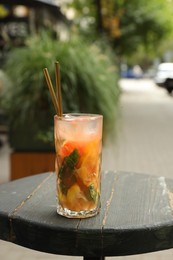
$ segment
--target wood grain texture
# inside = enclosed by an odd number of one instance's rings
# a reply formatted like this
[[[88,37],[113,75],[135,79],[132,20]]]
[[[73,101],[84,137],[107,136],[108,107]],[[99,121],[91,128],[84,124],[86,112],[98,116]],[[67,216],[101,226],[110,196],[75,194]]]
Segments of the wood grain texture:
[[[141,174],[121,172],[116,173],[111,171],[102,173],[102,187],[101,210],[97,216],[86,219],[70,219],[57,215],[56,210],[56,177],[54,173],[47,173],[25,178],[5,184],[0,185],[0,239],[7,240],[26,247],[45,252],[56,254],[83,256],[87,257],[112,256],[137,254],[167,249],[173,247],[173,180],[162,177],[155,177],[145,174]]]
[[[10,157],[11,173],[11,180],[15,180],[21,178],[33,175],[44,172],[54,171],[55,169],[55,153],[51,152],[12,152]]]
[[[47,174],[41,174],[40,176],[38,175],[34,176],[34,181],[30,178],[29,177],[18,180],[3,184],[0,185],[0,238],[9,241],[13,241],[11,222],[10,215],[13,215],[13,211],[14,213],[20,206],[25,204],[26,200],[29,199],[34,190],[42,183],[42,181],[46,180],[48,176]]]

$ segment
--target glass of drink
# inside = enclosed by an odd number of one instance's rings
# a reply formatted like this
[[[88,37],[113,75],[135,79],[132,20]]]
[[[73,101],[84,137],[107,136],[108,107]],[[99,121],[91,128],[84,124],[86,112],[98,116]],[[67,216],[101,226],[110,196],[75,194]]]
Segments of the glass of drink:
[[[101,167],[102,134],[103,116],[101,115],[77,113],[71,113],[69,114],[65,114],[61,117],[55,115],[54,120],[54,130],[56,154],[57,194],[57,214],[71,218],[84,218],[94,216],[99,212],[100,206],[100,197],[101,175],[100,171]]]

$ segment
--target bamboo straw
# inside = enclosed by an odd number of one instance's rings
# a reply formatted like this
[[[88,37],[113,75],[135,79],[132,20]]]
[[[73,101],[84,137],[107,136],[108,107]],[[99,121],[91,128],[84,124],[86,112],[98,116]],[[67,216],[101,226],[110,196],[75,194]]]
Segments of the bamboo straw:
[[[54,90],[49,74],[48,69],[46,68],[43,69],[44,74],[47,84],[48,87],[51,95],[52,99],[56,112],[58,116],[61,116],[61,114],[59,106]]]
[[[60,76],[60,69],[59,62],[56,61],[55,64],[55,69],[56,85],[56,91],[58,99],[59,109],[60,115],[61,117],[63,113],[62,108],[62,100],[61,91]]]

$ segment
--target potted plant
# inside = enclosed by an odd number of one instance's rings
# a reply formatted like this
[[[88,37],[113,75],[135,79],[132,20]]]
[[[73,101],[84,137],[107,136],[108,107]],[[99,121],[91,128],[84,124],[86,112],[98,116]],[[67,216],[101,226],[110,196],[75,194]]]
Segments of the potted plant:
[[[43,73],[43,68],[48,67],[51,78],[54,79],[54,61],[58,60],[60,64],[61,82],[63,105],[63,112],[86,112],[103,114],[104,118],[105,134],[107,134],[114,125],[115,114],[118,100],[119,92],[117,81],[117,76],[114,64],[108,55],[102,52],[100,48],[95,44],[89,45],[79,39],[72,39],[64,42],[53,39],[46,33],[39,36],[33,36],[28,39],[25,47],[11,51],[8,57],[4,68],[11,82],[11,86],[7,88],[3,96],[3,105],[9,120],[9,127],[10,131],[9,138],[11,147],[17,152],[23,152],[30,151],[34,152],[47,151],[54,151],[53,134],[53,116],[55,113],[49,92],[47,88]]]

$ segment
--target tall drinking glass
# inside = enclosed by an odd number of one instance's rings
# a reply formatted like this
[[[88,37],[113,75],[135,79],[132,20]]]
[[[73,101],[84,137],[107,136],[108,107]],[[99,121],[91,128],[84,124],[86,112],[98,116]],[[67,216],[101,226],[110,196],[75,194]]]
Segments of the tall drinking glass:
[[[71,218],[84,218],[94,216],[99,212],[100,206],[100,197],[101,175],[100,171],[101,167],[102,134],[103,115],[87,114],[78,113],[78,114],[70,113],[72,114],[65,114],[61,117],[55,115],[54,120],[54,130],[56,154],[57,194],[57,214]]]

